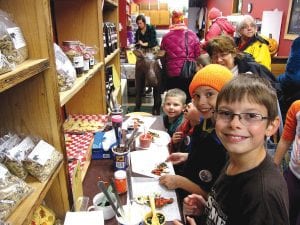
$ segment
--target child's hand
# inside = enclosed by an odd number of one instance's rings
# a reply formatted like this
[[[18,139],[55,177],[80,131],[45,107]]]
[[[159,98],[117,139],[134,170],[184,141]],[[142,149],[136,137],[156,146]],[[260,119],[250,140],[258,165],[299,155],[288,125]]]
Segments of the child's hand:
[[[159,178],[159,182],[160,184],[165,186],[166,188],[170,190],[174,190],[174,189],[178,188],[178,182],[179,184],[178,180],[179,176],[177,175],[164,175]]]
[[[175,145],[176,144],[182,141],[183,139],[183,132],[175,132],[172,137],[172,141]]]
[[[186,161],[188,157],[188,153],[183,153],[177,152],[179,153],[174,153],[170,154],[166,160],[166,162],[172,162],[172,164],[176,165],[182,163]]]
[[[202,214],[206,203],[205,199],[200,195],[196,194],[190,194],[192,195],[188,195],[185,199],[184,197],[183,207],[184,215],[193,215],[198,216]]]

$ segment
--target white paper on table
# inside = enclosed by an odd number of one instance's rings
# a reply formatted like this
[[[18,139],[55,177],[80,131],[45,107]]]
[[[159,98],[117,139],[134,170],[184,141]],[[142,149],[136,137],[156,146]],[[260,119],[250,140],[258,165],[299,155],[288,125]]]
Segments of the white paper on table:
[[[132,177],[132,181],[133,195],[134,198],[141,196],[146,196],[150,195],[159,194],[163,197],[168,198],[173,198],[174,200],[172,204],[168,204],[159,209],[157,209],[158,212],[162,212],[166,217],[166,221],[181,220],[176,193],[175,190],[169,190],[164,187],[160,185],[157,179],[150,178]],[[145,213],[149,212],[151,210],[149,206],[145,205],[140,205],[143,209]]]
[[[80,225],[84,224],[93,225],[104,225],[104,221],[103,212],[100,210],[96,211],[92,211],[84,212],[86,211],[72,212],[67,212],[66,215],[64,223],[64,225]]]
[[[136,173],[150,177],[157,178],[159,178],[159,176],[152,173],[151,172],[152,170],[156,168],[157,165],[163,162],[164,162],[166,163],[169,169],[169,173],[167,174],[171,174],[174,175],[175,173],[173,166],[171,162],[165,162],[167,158],[169,154],[168,149],[167,147],[162,147],[158,148],[145,150],[134,151],[130,153],[132,172]]]

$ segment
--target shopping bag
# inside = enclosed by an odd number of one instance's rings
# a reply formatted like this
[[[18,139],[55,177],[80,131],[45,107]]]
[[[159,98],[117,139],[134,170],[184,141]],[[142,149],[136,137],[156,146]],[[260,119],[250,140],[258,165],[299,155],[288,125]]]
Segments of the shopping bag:
[[[180,73],[180,77],[185,79],[189,79],[193,78],[194,74],[195,76],[196,70],[196,62],[194,61],[185,60],[185,61],[182,68]]]

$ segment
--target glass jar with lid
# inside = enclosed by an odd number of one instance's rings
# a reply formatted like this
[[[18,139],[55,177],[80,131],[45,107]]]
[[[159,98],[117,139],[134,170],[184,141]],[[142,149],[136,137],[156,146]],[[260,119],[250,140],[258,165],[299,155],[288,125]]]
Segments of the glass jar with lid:
[[[62,48],[65,53],[71,61],[76,71],[77,78],[78,77],[79,77],[83,74],[84,68],[84,62],[82,49],[83,49],[81,44],[80,41],[63,41],[62,46],[63,44]]]

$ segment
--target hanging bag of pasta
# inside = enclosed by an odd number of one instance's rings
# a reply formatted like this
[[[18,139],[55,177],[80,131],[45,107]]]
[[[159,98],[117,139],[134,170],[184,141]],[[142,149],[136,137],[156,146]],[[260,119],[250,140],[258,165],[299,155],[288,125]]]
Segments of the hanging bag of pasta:
[[[14,23],[11,16],[7,13],[1,10],[0,11],[0,44],[1,60],[0,65],[3,67],[0,67],[0,74],[7,72],[13,69],[15,65],[20,64],[28,58],[28,51],[26,43],[21,29],[18,25]]]

